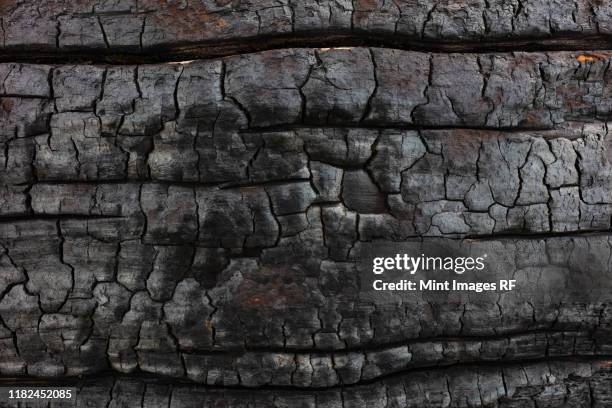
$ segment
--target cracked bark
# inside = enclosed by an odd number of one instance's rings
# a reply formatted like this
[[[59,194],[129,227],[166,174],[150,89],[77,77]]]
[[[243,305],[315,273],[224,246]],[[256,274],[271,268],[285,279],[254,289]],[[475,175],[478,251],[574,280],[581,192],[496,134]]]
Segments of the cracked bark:
[[[0,384],[75,384],[79,389],[77,406],[238,406],[258,404],[262,406],[611,406],[612,317],[610,273],[612,214],[609,120],[612,108],[607,4],[578,0],[567,18],[566,5],[474,1],[457,9],[451,3],[343,1],[266,3],[258,0],[247,4],[126,2],[17,4],[0,6],[4,43],[0,67],[0,144],[5,158],[0,174]],[[360,281],[363,258],[386,251],[489,257],[490,269],[479,280],[515,278],[523,285],[514,293],[451,295],[419,293],[375,296]]]

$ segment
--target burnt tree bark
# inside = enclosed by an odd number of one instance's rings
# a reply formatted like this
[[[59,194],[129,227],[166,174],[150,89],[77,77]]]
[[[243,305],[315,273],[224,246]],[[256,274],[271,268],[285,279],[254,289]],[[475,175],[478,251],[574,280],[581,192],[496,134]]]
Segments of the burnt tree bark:
[[[610,239],[612,207],[611,137],[612,91],[610,38],[612,6],[602,1],[309,1],[56,1],[0,3],[0,151],[0,384],[73,384],[80,388],[76,406],[464,407],[612,406],[612,243]],[[381,296],[367,289],[363,262],[384,251],[487,257],[487,269],[478,280],[518,279],[519,287],[513,292],[467,293],[408,292]]]

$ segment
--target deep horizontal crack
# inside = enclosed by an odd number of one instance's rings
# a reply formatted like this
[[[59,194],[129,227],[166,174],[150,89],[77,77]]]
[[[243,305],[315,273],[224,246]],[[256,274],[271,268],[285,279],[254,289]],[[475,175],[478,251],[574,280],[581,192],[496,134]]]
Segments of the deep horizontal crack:
[[[603,34],[595,35],[561,34],[549,38],[533,37],[502,38],[491,40],[457,41],[437,41],[417,39],[413,37],[399,34],[377,34],[345,30],[324,32],[317,31],[238,38],[220,41],[206,41],[194,44],[157,45],[139,50],[133,47],[105,49],[53,49],[22,46],[11,48],[6,48],[0,52],[0,62],[59,63],[57,64],[94,63],[125,64],[171,62],[216,58],[262,51],[286,48],[322,48],[359,47],[363,46],[427,52],[454,53],[476,53],[526,51],[526,52],[545,51],[605,50],[611,48],[612,37]]]
[[[420,367],[406,370],[402,370],[352,384],[341,384],[328,387],[302,387],[278,385],[264,385],[256,387],[259,391],[285,390],[297,392],[322,391],[338,389],[347,389],[379,383],[389,380],[400,378],[411,373],[435,372],[441,375],[450,369],[454,369],[458,367],[469,369],[490,368],[497,368],[501,370],[508,367],[519,367],[526,364],[545,363],[599,363],[607,367],[612,359],[612,355],[603,355],[595,356],[590,356],[546,358],[523,359],[507,362],[492,361],[473,363],[457,363],[434,367]],[[109,371],[105,371],[92,375],[84,375],[77,377],[67,376],[59,378],[49,377],[22,377],[0,378],[0,386],[31,386],[35,385],[54,386],[61,386],[94,384],[106,378],[112,378],[116,380],[135,380],[147,383],[177,387],[195,387],[208,390],[251,390],[255,388],[240,385],[214,385],[198,383],[185,379],[168,377],[163,375],[152,375],[147,373],[135,372],[128,374],[122,374]]]

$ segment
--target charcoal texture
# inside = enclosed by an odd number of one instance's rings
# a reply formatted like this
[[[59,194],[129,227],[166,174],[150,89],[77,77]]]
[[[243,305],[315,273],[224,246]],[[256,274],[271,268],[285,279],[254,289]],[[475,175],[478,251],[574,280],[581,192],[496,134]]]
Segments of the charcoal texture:
[[[174,0],[44,0],[35,1],[3,2],[0,6],[2,49],[25,56],[24,51],[35,50],[39,57],[83,52],[94,58],[113,53],[140,55],[161,51],[181,55],[229,54],[246,46],[252,49],[278,47],[298,41],[315,43],[341,41],[355,44],[365,41],[387,42],[397,47],[425,48],[433,45],[451,51],[467,46],[495,50],[501,48],[508,50],[540,44],[557,48],[572,47],[592,49],[606,47],[612,33],[612,7],[608,2],[599,0],[476,0],[462,1],[434,0],[205,0],[200,1]]]
[[[612,138],[607,127],[612,115],[612,50],[586,51],[588,41],[609,41],[612,7],[603,1],[287,1],[58,1],[0,3],[0,181],[0,385],[53,384],[77,386],[76,406],[140,407],[557,407],[612,407]],[[517,279],[516,291],[373,293],[364,277],[372,255],[386,252],[486,257],[487,271],[461,275],[474,281]],[[335,46],[311,46],[303,39],[314,33]],[[172,60],[191,51],[205,59]],[[500,52],[484,52],[477,43],[499,46]],[[380,38],[381,44],[353,44],[365,38]],[[259,39],[267,50],[253,50],[250,44]],[[439,278],[424,271],[418,278]]]

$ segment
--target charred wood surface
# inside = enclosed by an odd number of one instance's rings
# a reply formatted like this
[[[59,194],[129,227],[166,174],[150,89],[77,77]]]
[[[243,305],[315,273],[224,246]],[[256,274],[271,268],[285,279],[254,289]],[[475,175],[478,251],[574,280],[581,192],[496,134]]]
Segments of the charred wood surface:
[[[0,2],[0,385],[58,384],[78,387],[77,406],[128,407],[260,406],[265,407],[557,407],[612,407],[612,141],[611,6],[604,1],[268,1],[54,1]],[[474,281],[517,280],[518,288],[512,292],[454,293],[415,292],[376,294],[364,282],[364,260],[388,250],[396,253],[486,256],[487,270],[468,277]],[[417,278],[438,278],[424,271]]]

